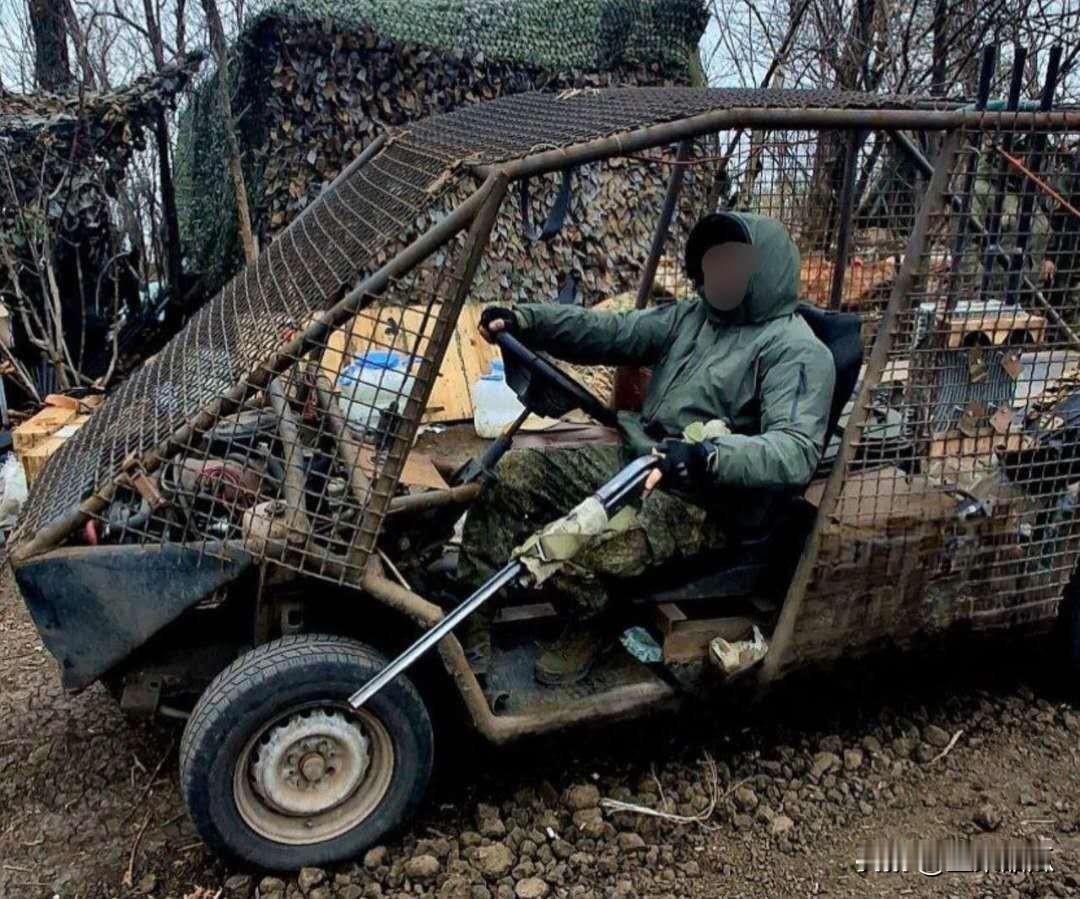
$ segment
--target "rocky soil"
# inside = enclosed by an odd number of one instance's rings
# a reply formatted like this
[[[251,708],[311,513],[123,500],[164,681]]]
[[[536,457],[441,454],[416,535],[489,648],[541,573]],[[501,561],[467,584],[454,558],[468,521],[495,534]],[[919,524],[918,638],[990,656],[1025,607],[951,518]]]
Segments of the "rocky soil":
[[[0,609],[0,897],[151,897],[179,899],[398,899],[426,896],[444,899],[496,899],[758,896],[1080,896],[1080,716],[1041,647],[1005,655],[987,649],[943,663],[907,662],[920,674],[897,683],[895,663],[808,679],[752,710],[706,709],[677,718],[567,735],[496,752],[448,726],[439,735],[440,768],[426,808],[409,831],[334,870],[306,869],[287,876],[231,869],[213,858],[189,827],[176,785],[177,724],[129,725],[103,688],[68,697],[59,688],[54,666],[5,580]],[[1052,845],[1053,874],[985,875],[859,874],[855,864],[864,840],[946,836],[1047,837]],[[681,822],[610,808],[612,799],[681,817]]]

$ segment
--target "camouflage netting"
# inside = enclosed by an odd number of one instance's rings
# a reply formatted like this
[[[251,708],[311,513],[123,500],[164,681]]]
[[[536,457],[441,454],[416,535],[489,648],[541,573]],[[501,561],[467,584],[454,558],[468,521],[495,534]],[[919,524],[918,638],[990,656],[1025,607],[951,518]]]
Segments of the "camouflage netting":
[[[468,103],[533,89],[557,90],[611,85],[687,83],[696,64],[697,44],[707,19],[701,0],[459,0],[434,4],[400,0],[388,3],[290,2],[271,5],[248,24],[231,63],[253,219],[263,244],[287,226],[329,180],[387,126],[396,126]],[[496,228],[496,240],[507,244],[506,274],[479,281],[481,295],[537,296],[537,289],[554,292],[572,271],[587,299],[594,299],[630,284],[617,273],[623,257],[640,261],[647,245],[649,215],[623,216],[632,198],[635,210],[660,199],[667,172],[653,167],[637,175],[635,196],[611,192],[599,167],[576,174],[571,213],[565,232],[534,256],[518,222],[507,219]],[[208,77],[184,113],[177,173],[182,226],[189,268],[211,274],[211,286],[218,286],[238,268],[241,257],[232,189],[226,166],[215,84]],[[554,177],[531,185],[532,220],[542,222],[559,186]],[[627,222],[627,232],[602,235],[599,223],[611,215]],[[597,243],[602,244],[603,270],[585,267]]]
[[[110,217],[110,204],[133,156],[146,146],[147,135],[162,110],[174,108],[177,96],[188,86],[204,56],[197,51],[158,72],[146,75],[117,90],[79,94],[16,94],[0,89],[0,298],[14,313],[15,355],[38,372],[46,389],[52,382],[42,373],[56,362],[27,337],[26,320],[42,314],[41,264],[42,246],[48,245],[69,350],[75,366],[87,377],[98,377],[108,364],[107,335],[116,317],[110,303],[98,306],[99,295],[108,296],[109,259],[115,259],[119,245]],[[18,403],[25,398],[17,393],[13,398]]]
[[[74,199],[55,198],[44,211],[53,219],[63,214],[65,227],[76,227],[82,218],[98,215],[106,195],[112,195],[134,152],[145,147],[144,134],[161,108],[173,106],[176,96],[187,86],[203,57],[201,53],[195,53],[158,73],[141,77],[124,88],[110,92],[60,95],[43,93],[31,95],[11,93],[0,88],[0,157],[4,162],[4,176],[0,183],[0,228],[9,228],[16,210],[37,205],[40,196],[53,194],[65,179],[74,183]]]

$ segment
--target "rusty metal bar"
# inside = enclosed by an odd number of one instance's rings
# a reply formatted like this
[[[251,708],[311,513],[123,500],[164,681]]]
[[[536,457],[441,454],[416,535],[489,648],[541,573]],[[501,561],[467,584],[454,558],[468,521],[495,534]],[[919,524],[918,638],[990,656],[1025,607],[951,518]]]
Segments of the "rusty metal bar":
[[[679,145],[674,166],[669,179],[661,210],[653,232],[649,251],[639,282],[635,299],[635,309],[640,310],[646,308],[652,290],[659,261],[663,251],[685,177],[687,166],[682,164],[689,159],[693,146],[692,140],[683,140]],[[620,366],[615,371],[611,400],[613,408],[639,407],[644,373],[640,366]]]
[[[838,224],[837,247],[830,293],[829,307],[834,310],[840,309],[845,276],[850,248],[851,222],[857,163],[862,137],[860,131],[854,129],[849,132],[845,152],[844,170],[838,209]]]
[[[383,291],[392,279],[405,274],[470,223],[487,196],[487,191],[480,189],[473,193],[456,209],[402,250],[370,276],[366,278],[330,309],[316,317],[304,331],[282,346],[274,356],[146,454],[142,461],[145,470],[150,473],[188,444],[196,433],[206,430],[221,418],[234,412],[246,399],[260,390],[297,360],[325,342],[331,332],[337,329],[362,308],[366,299]],[[115,481],[111,481],[66,515],[41,529],[32,540],[13,548],[10,559],[15,563],[31,558],[55,546],[90,517],[102,513],[109,503],[116,488]]]
[[[357,171],[363,167],[389,143],[387,132],[382,132],[369,144],[349,163],[345,166],[331,182],[320,190],[319,196],[337,188]],[[315,201],[306,204],[294,221],[299,221],[305,218],[309,210],[314,207]]]
[[[951,276],[955,280],[960,271],[965,246],[968,240],[972,193],[975,180],[979,147],[977,152],[970,153],[967,161],[959,212],[961,216],[951,251],[952,255]],[[992,77],[998,63],[998,49],[996,44],[984,46],[976,105],[977,110],[985,110],[988,103]],[[951,309],[955,299],[951,294],[946,301],[947,308]],[[980,145],[985,139],[985,132],[978,132]],[[1016,108],[1014,103],[1009,109]]]
[[[845,430],[838,455],[832,469],[818,509],[815,525],[784,600],[768,653],[759,672],[759,681],[763,683],[775,679],[781,672],[781,665],[792,641],[795,627],[818,557],[823,522],[835,507],[852,453],[853,442],[865,424],[873,393],[884,370],[901,315],[906,311],[916,274],[923,260],[923,253],[931,220],[944,208],[947,184],[960,147],[962,133],[958,128],[947,135],[937,161],[888,302],[877,330],[877,336],[862,381],[861,387]]]
[[[650,248],[637,290],[635,301],[635,309],[644,309],[649,299],[659,262],[685,177],[687,166],[681,164],[689,158],[693,145],[691,140],[684,140],[679,145],[674,166],[668,182],[660,214],[653,232]]]
[[[289,543],[305,543],[310,527],[305,510],[305,488],[303,470],[303,445],[300,438],[298,424],[280,379],[275,378],[266,388],[266,395],[278,419],[277,425],[284,452],[283,464],[284,474],[282,489],[288,510],[287,539]]]
[[[1063,318],[1059,312],[1047,299],[1041,290],[1026,274],[1022,274],[1022,282],[1049,318],[1059,327],[1076,349],[1080,351],[1080,337]],[[932,177],[933,167],[919,149],[902,132],[894,132],[889,135],[922,173]],[[987,238],[987,231],[984,225],[970,210],[968,216],[968,225],[982,240]],[[962,203],[956,196],[949,195],[948,199],[952,210],[959,212],[962,208]],[[998,245],[994,254],[1000,259],[1008,260],[1008,254]]]
[[[985,296],[989,291],[993,270],[998,260],[1000,228],[1005,199],[1008,192],[1007,185],[1008,161],[1003,155],[998,159],[993,181],[994,196],[989,218],[984,222],[985,232],[982,261],[982,272],[980,293]],[[1024,72],[1027,53],[1025,48],[1019,46],[1015,52],[1007,104],[1008,111],[1018,109],[1023,86]],[[1002,136],[1002,148],[1007,152],[1011,151],[1013,142],[1013,134],[1010,130]],[[1003,262],[1007,268],[1010,262],[1006,256]]]
[[[349,489],[358,505],[362,507],[366,504],[371,484],[360,464],[358,445],[351,439],[347,429],[339,416],[333,413],[333,391],[328,379],[320,374],[315,381],[315,397],[324,421],[333,439],[339,457],[348,474]]]
[[[402,451],[391,450],[373,486],[371,495],[358,528],[358,539],[363,540],[369,534],[373,548],[377,532],[391,499],[391,494],[399,478],[452,333],[484,252],[507,188],[508,179],[502,172],[496,172],[485,180],[479,192],[478,208],[466,239],[466,250],[455,274],[456,283],[453,296],[443,306],[429,338],[429,352],[422,361],[415,379],[415,386],[402,412]]]
[[[472,169],[484,179],[496,170],[503,171],[512,180],[545,173],[697,137],[733,127],[812,130],[823,129],[855,129],[888,131],[919,130],[947,131],[962,127],[1025,130],[1054,130],[1063,131],[1080,129],[1080,110],[1046,112],[990,112],[967,109],[943,110],[915,109],[768,109],[736,107],[716,110],[685,118],[490,165],[477,165]]]
[[[1016,249],[1010,261],[1006,298],[1007,304],[1017,302],[1035,202],[1036,192],[1033,185],[1028,185],[1022,194],[1020,215],[1017,227]],[[1061,44],[1051,47],[1048,66],[1040,102],[1040,111],[1047,111],[1051,108],[1058,81],[1062,50]],[[1027,167],[1037,179],[1041,175],[1047,140],[1045,134],[1037,134],[1033,139]]]
[[[502,744],[523,736],[550,732],[582,723],[621,720],[673,705],[679,701],[673,687],[659,680],[619,687],[575,702],[554,705],[532,714],[497,716],[491,711],[480,685],[465,656],[457,636],[449,634],[438,643],[438,651],[445,667],[462,697],[470,717],[479,732],[495,744]],[[443,619],[441,608],[382,575],[382,563],[374,555],[369,562],[363,585],[364,590],[375,599],[407,615],[422,626],[429,627]]]
[[[480,494],[482,487],[481,482],[472,482],[461,485],[440,490],[433,490],[415,494],[395,497],[391,500],[387,509],[387,515],[422,511],[447,505],[468,503],[472,501]]]

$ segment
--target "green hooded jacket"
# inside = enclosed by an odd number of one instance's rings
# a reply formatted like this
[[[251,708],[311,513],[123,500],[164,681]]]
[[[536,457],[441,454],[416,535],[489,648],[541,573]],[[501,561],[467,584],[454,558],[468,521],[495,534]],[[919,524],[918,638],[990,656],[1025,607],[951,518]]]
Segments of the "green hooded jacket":
[[[530,347],[571,363],[601,365],[643,365],[653,372],[640,414],[619,413],[623,440],[632,455],[644,454],[664,436],[680,437],[690,423],[722,419],[733,433],[710,439],[709,471],[722,492],[752,488],[760,502],[762,489],[786,492],[802,489],[810,481],[823,451],[835,376],[832,356],[796,311],[800,257],[784,225],[771,218],[743,213],[730,213],[743,226],[758,255],[743,303],[727,313],[715,311],[703,298],[670,303],[639,311],[612,313],[546,303],[518,305],[515,310],[520,338]]]

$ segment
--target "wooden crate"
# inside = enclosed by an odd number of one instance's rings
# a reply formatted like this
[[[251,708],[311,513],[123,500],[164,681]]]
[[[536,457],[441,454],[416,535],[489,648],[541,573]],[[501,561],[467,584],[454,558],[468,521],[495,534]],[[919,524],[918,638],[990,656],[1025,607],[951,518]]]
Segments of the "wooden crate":
[[[28,486],[32,484],[44,468],[48,461],[59,449],[90,417],[89,415],[75,415],[73,419],[58,429],[52,434],[39,441],[18,455],[23,466]]]
[[[47,405],[39,412],[16,428],[13,433],[13,448],[19,458],[34,447],[53,435],[61,428],[77,418],[78,410],[65,406]]]

